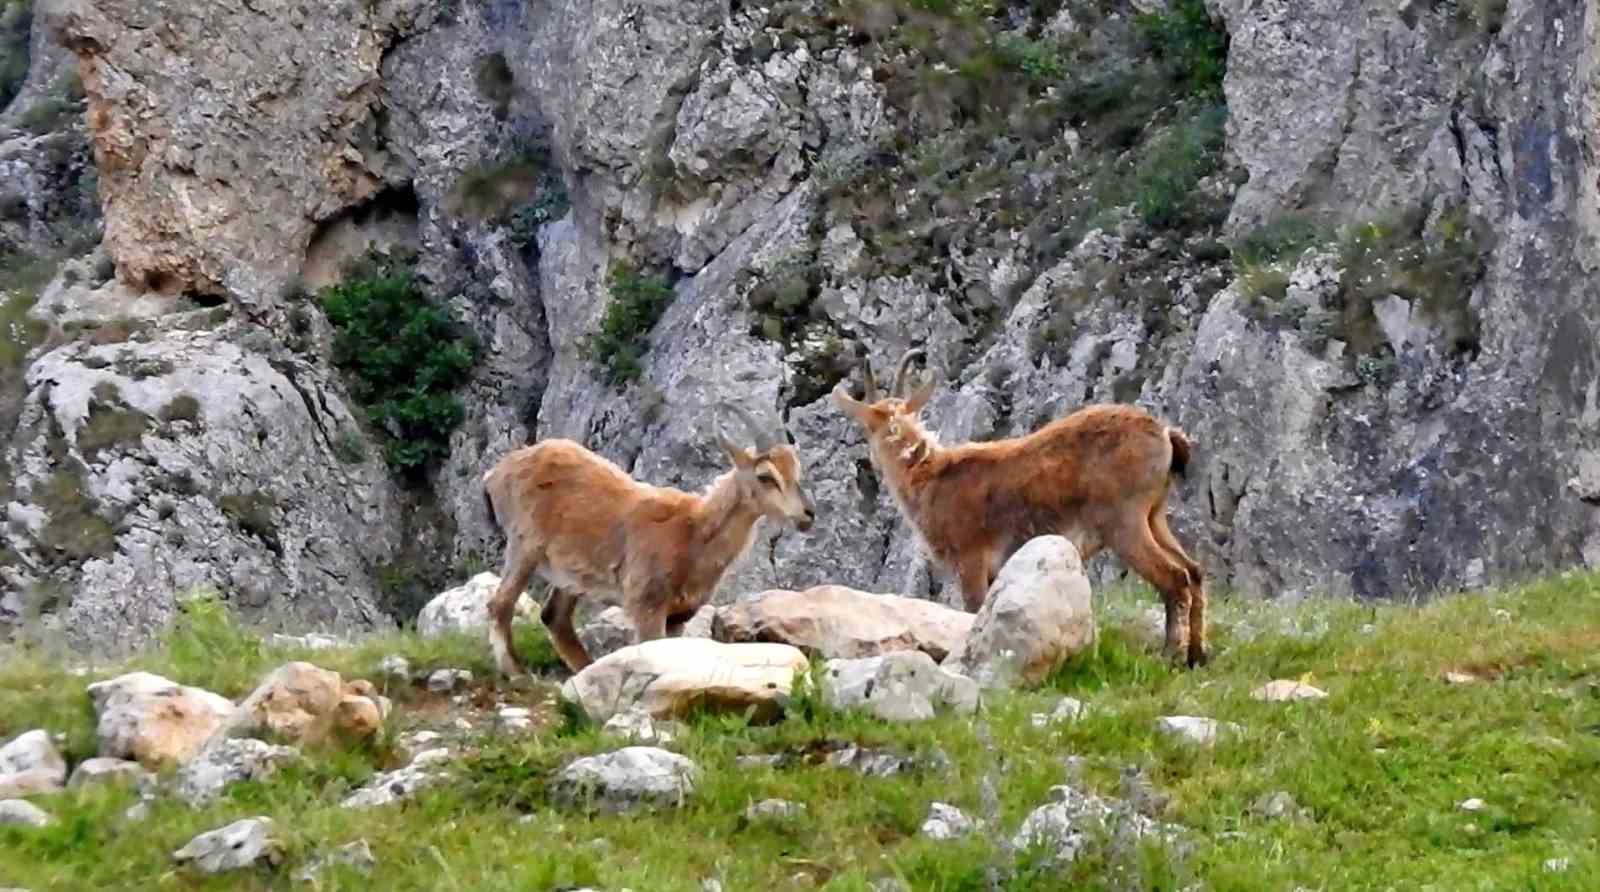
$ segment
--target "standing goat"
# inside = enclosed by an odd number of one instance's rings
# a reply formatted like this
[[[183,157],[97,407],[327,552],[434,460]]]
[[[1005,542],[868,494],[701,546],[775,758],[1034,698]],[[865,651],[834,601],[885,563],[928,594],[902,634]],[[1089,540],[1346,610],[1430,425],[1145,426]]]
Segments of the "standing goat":
[[[727,568],[748,550],[761,517],[792,521],[801,531],[810,528],[816,511],[801,486],[802,468],[795,448],[778,444],[741,409],[730,406],[747,427],[756,448],[747,452],[717,427],[717,441],[733,465],[700,496],[636,481],[616,465],[570,440],[547,440],[506,455],[482,478],[492,520],[504,528],[507,540],[501,583],[489,602],[490,640],[500,671],[511,677],[524,671],[512,648],[511,623],[515,603],[535,572],[553,586],[540,616],[562,661],[575,673],[592,661],[573,629],[572,612],[580,593],[622,606],[643,641],[674,634],[710,597]]]
[[[1160,591],[1166,607],[1166,650],[1174,658],[1186,648],[1190,667],[1207,662],[1202,568],[1187,555],[1168,527],[1165,513],[1167,493],[1190,459],[1191,443],[1184,433],[1132,405],[1092,405],[1019,438],[942,448],[917,418],[935,388],[931,372],[911,394],[905,394],[909,366],[924,353],[919,348],[903,355],[889,396],[880,398],[869,364],[863,362],[865,402],[851,398],[843,381],[831,393],[836,405],[865,429],[873,462],[905,514],[938,560],[958,577],[967,610],[977,612],[1002,564],[1033,537],[1057,533],[1072,541],[1085,561],[1107,546]]]

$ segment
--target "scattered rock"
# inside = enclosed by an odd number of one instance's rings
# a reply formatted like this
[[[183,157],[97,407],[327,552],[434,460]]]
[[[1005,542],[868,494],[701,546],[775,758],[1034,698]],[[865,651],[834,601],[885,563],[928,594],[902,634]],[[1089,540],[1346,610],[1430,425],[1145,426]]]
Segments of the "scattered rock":
[[[270,636],[269,643],[272,647],[287,649],[299,649],[315,651],[338,648],[344,646],[345,642],[332,636],[318,633],[311,633],[301,636],[294,636],[275,633]]]
[[[504,731],[514,733],[524,732],[532,729],[533,725],[531,710],[523,707],[506,706],[499,709],[496,714],[496,722],[498,727]]]
[[[1011,842],[1013,847],[1020,850],[1042,847],[1048,852],[1051,863],[1061,864],[1073,861],[1090,845],[1103,841],[1112,846],[1112,855],[1125,856],[1142,840],[1153,837],[1167,844],[1176,840],[1179,828],[1158,823],[1132,810],[1122,803],[1114,803],[1068,786],[1056,786],[1050,791],[1055,801],[1036,809],[1027,816]]]
[[[452,633],[475,635],[486,634],[489,623],[487,608],[489,600],[500,583],[500,577],[490,572],[483,572],[476,575],[462,585],[435,596],[418,614],[416,626],[418,634],[425,638],[435,638]],[[536,619],[537,605],[525,592],[518,600],[514,613],[522,619],[529,621]]]
[[[1214,744],[1221,732],[1239,733],[1243,731],[1242,726],[1229,722],[1220,722],[1211,718],[1191,716],[1166,716],[1157,719],[1157,728],[1160,732],[1187,742],[1208,746]]]
[[[345,798],[340,807],[354,809],[385,806],[410,798],[420,791],[441,782],[445,776],[442,770],[428,770],[429,766],[447,761],[452,757],[448,749],[436,748],[418,753],[406,767],[377,775],[366,785]]]
[[[820,585],[804,591],[770,590],[718,610],[712,637],[729,642],[758,641],[787,643],[828,659],[853,659],[919,649],[936,661],[944,659],[966,636],[973,624],[974,615],[927,600],[864,592],[838,585]]]
[[[656,718],[676,718],[697,707],[740,710],[751,709],[757,721],[775,718],[787,703],[795,677],[809,666],[804,654],[792,646],[780,644],[726,644],[707,639],[665,638],[626,647],[589,665],[562,685],[561,694],[567,701],[577,703],[593,721],[604,723],[620,712],[642,711]]]
[[[181,864],[189,864],[204,873],[211,874],[251,867],[260,864],[275,866],[281,859],[281,847],[270,836],[274,826],[270,817],[256,817],[238,821],[221,828],[198,835],[182,848],[173,853],[172,857]]]
[[[663,745],[670,743],[683,734],[683,728],[679,723],[667,720],[657,720],[642,712],[630,711],[615,715],[604,724],[603,733],[613,734],[635,743]]]
[[[755,822],[765,820],[786,820],[805,816],[807,809],[806,804],[775,798],[769,798],[748,806],[744,813],[746,821]]]
[[[1443,673],[1443,679],[1446,683],[1454,685],[1470,684],[1482,681],[1478,676],[1458,671],[1450,670]]]
[[[1290,701],[1324,699],[1329,695],[1323,690],[1296,680],[1274,680],[1254,690],[1251,695],[1253,699],[1266,702],[1286,702]]]
[[[1158,789],[1149,779],[1146,773],[1138,766],[1125,766],[1119,776],[1119,794],[1129,807],[1139,813],[1152,818],[1160,816],[1166,809],[1171,797]],[[1080,769],[1074,776],[1082,777],[1082,773]]]
[[[841,709],[862,708],[877,718],[889,721],[913,721],[933,718],[937,707],[946,707],[960,714],[975,712],[978,701],[978,686],[972,679],[944,670],[922,651],[903,650],[864,659],[831,659],[826,666],[825,701],[832,707]]]
[[[882,878],[872,881],[869,885],[871,892],[912,892],[911,888],[904,882],[897,878],[889,877],[887,878]]]
[[[655,747],[633,746],[613,752],[578,759],[562,769],[555,778],[554,794],[557,801],[570,805],[587,805],[611,813],[628,811],[639,807],[680,806],[694,790],[698,767],[688,758]]]
[[[410,662],[404,657],[399,655],[392,655],[382,658],[379,669],[380,673],[388,682],[400,684],[409,684],[412,674]]]
[[[444,735],[436,731],[428,730],[421,730],[403,733],[397,741],[402,750],[413,755],[435,747],[444,740]]]
[[[972,678],[983,688],[1007,688],[1019,685],[1037,685],[1062,662],[1094,642],[1095,629],[1090,588],[1075,547],[1062,536],[1042,536],[1029,541],[1008,560],[993,583],[966,639],[943,661],[946,668]]]
[[[96,785],[127,783],[138,784],[153,776],[137,762],[129,760],[94,757],[81,762],[73,771],[68,784],[69,789]]]
[[[452,692],[471,683],[473,679],[473,673],[468,670],[454,669],[439,669],[428,675],[427,687],[430,692],[444,694]]]
[[[826,763],[835,767],[853,769],[864,775],[876,777],[886,777],[910,771],[917,767],[914,758],[889,751],[863,748],[852,743],[828,753]]]
[[[708,604],[701,607],[683,626],[678,637],[693,638],[714,638],[714,625],[719,610],[713,606]]]
[[[43,730],[32,730],[18,736],[0,748],[0,799],[51,793],[61,789],[66,778],[66,765],[49,734]]]
[[[1279,820],[1302,821],[1312,819],[1309,810],[1300,806],[1288,791],[1276,791],[1262,796],[1255,800],[1249,808],[1251,815],[1270,820]]]
[[[944,803],[935,802],[930,805],[929,815],[921,825],[920,832],[925,836],[938,841],[945,841],[968,835],[977,829],[977,823],[958,808]]]
[[[88,691],[98,715],[99,755],[106,757],[134,759],[150,769],[168,762],[181,762],[193,755],[234,712],[234,704],[222,696],[201,689],[179,685],[165,678],[145,672],[135,672],[88,686]]]
[[[376,860],[367,841],[363,838],[325,852],[317,852],[293,876],[296,883],[317,884],[321,873],[330,868],[338,866],[348,867],[364,876],[369,875],[376,865]]]
[[[294,747],[269,744],[252,738],[216,738],[201,749],[196,756],[181,766],[176,779],[175,796],[192,807],[199,807],[211,803],[229,784],[247,780],[263,780],[273,775],[281,766],[298,761],[302,756]]]
[[[1084,703],[1074,698],[1064,696],[1050,713],[1034,713],[1029,717],[1033,728],[1040,729],[1054,725],[1074,722],[1084,714]]]
[[[622,608],[613,606],[601,611],[577,630],[577,634],[586,651],[594,661],[635,643],[636,633],[633,625]]]
[[[1487,804],[1483,799],[1474,797],[1458,803],[1457,808],[1462,811],[1473,812],[1481,811],[1486,808]]]
[[[1557,873],[1565,873],[1570,867],[1571,862],[1569,858],[1561,857],[1563,858],[1556,858],[1548,859],[1543,862],[1543,868],[1546,872]]]
[[[19,799],[0,800],[0,826],[14,826],[43,827],[54,823],[54,818],[48,813],[29,802]]]
[[[785,754],[779,753],[772,753],[768,754],[751,754],[736,756],[735,761],[735,766],[742,769],[761,768],[775,768],[784,764],[787,760]]]
[[[307,662],[295,661],[283,665],[266,676],[258,686],[239,706],[219,734],[232,737],[270,737],[305,744],[322,743],[336,732],[356,738],[371,736],[378,730],[387,711],[388,701],[378,696],[370,683],[362,680],[345,683],[339,673],[323,669]]]

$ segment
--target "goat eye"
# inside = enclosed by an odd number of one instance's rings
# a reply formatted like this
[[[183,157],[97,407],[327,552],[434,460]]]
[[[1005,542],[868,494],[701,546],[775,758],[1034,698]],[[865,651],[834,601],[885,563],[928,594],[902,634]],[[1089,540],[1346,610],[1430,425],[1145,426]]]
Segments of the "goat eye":
[[[777,486],[777,481],[771,474],[758,474],[758,480],[763,484],[769,486]]]

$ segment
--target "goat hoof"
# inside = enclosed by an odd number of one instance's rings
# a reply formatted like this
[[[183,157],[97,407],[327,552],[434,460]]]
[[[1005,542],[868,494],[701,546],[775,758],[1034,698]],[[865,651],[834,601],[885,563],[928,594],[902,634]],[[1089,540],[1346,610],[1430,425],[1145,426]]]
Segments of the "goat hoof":
[[[1209,652],[1202,650],[1197,652],[1191,652],[1187,659],[1187,666],[1191,669],[1204,668],[1209,662]]]

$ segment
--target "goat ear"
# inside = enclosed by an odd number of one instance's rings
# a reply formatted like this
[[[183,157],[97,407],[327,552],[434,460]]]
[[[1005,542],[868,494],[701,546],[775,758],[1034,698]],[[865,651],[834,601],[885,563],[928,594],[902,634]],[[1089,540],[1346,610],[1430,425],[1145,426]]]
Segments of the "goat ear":
[[[907,410],[912,413],[919,412],[931,397],[936,386],[937,382],[934,372],[930,369],[923,374],[921,382],[914,391],[907,396],[905,401]]]
[[[735,467],[742,469],[748,468],[754,464],[754,457],[748,452],[733,441],[719,429],[717,433],[717,440],[719,445]]]

